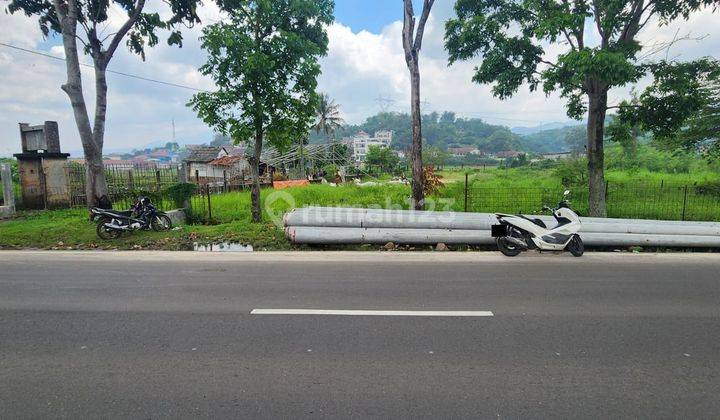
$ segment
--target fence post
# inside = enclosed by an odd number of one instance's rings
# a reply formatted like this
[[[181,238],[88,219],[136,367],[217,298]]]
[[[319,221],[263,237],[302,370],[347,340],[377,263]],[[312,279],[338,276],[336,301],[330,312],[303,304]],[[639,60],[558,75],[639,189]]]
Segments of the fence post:
[[[10,214],[14,213],[15,209],[15,200],[12,180],[10,166],[8,165],[0,165],[0,177],[2,181],[3,194],[4,206],[9,208]]]
[[[464,194],[464,212],[467,212],[468,210],[468,173],[465,173],[465,177]]]
[[[228,193],[228,186],[227,175],[227,171],[225,170],[223,170],[223,176],[224,192]]]
[[[682,220],[685,221],[686,215],[686,210],[688,191],[688,186],[686,185],[685,184],[684,191],[683,207],[682,212]]]
[[[128,184],[129,190],[133,191],[134,189],[134,182],[133,169],[129,169],[128,172]]]
[[[181,183],[187,183],[188,181],[188,177],[187,166],[184,162],[180,164],[178,171],[178,181]]]
[[[605,182],[605,194],[606,208],[607,206],[607,201],[609,193],[609,182],[607,179]]]
[[[199,178],[199,170],[195,170],[195,176],[196,182],[199,186],[200,183]]]
[[[158,186],[158,190],[160,190],[161,178],[160,170],[156,170],[155,174],[157,186]]]
[[[208,208],[208,218],[210,222],[212,219],[211,200],[210,190],[209,185],[207,186],[206,187],[207,200]]]

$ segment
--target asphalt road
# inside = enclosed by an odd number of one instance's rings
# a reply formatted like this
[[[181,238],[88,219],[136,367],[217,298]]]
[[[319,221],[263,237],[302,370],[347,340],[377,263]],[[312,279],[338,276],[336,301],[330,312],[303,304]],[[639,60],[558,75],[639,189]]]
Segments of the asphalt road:
[[[485,253],[337,253],[255,254],[23,252],[0,252],[0,418],[588,418],[720,418],[720,254],[587,254],[582,258],[554,255],[530,255],[512,259]],[[308,309],[421,311],[492,311],[494,316],[470,317],[290,315],[251,315],[253,309]]]

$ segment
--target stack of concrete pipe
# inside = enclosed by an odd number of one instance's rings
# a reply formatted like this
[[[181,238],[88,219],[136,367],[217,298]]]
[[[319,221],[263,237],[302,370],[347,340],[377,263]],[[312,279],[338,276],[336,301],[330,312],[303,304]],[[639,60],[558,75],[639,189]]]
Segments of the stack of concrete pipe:
[[[286,236],[294,243],[303,244],[384,244],[390,242],[397,244],[454,244],[489,245],[495,242],[490,233],[491,225],[498,223],[494,214],[484,213],[433,212],[348,208],[308,207],[293,210],[285,215],[284,220]],[[698,247],[720,248],[720,223],[596,218],[581,218],[582,224],[580,235],[587,246],[623,246]],[[549,228],[557,224],[552,216],[527,216],[542,219]]]

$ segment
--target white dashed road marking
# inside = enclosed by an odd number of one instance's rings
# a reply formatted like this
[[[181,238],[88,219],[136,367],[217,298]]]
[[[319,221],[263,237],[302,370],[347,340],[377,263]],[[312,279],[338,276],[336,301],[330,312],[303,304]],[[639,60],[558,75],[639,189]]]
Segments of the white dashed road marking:
[[[337,310],[315,309],[255,309],[251,311],[251,315],[319,315],[342,316],[403,316],[436,317],[491,317],[495,315],[490,311],[417,311],[395,310]]]

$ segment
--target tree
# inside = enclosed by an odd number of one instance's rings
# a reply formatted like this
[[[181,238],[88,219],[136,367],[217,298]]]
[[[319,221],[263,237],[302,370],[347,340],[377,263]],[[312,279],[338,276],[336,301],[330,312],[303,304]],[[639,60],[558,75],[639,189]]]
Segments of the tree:
[[[636,36],[652,17],[664,23],[680,18],[688,18],[691,13],[702,7],[717,4],[715,0],[520,0],[499,2],[495,0],[457,0],[455,7],[457,18],[447,22],[445,40],[450,63],[482,56],[482,62],[476,69],[473,81],[480,83],[494,83],[493,94],[502,99],[512,96],[522,84],[527,83],[533,91],[541,85],[546,95],[558,89],[562,97],[568,98],[567,111],[569,116],[578,119],[587,112],[587,140],[589,199],[589,212],[592,217],[606,215],[603,147],[605,119],[608,108],[608,89],[633,83],[648,72],[649,68],[642,63],[638,53],[644,49]],[[566,49],[554,60],[546,55],[545,46],[549,45]],[[589,41],[595,38],[599,40],[597,45],[589,45]]]
[[[231,144],[231,140],[229,136],[219,133],[215,133],[213,137],[213,139],[210,143],[210,146],[214,146],[216,147],[223,146]]]
[[[449,157],[449,154],[438,147],[430,147],[424,149],[423,154],[423,162],[436,168],[440,171],[445,164]]]
[[[487,138],[479,144],[480,148],[488,152],[495,153],[503,151],[508,151],[515,150],[518,145],[517,136],[508,129],[498,130],[494,132]]]
[[[650,66],[655,82],[645,88],[643,92],[629,101],[624,101],[619,105],[617,114],[609,128],[612,139],[622,144],[624,149],[633,144],[639,132],[649,132],[660,145],[670,149],[682,149],[693,152],[701,151],[709,157],[720,156],[720,92],[720,61],[708,58],[686,63],[661,63]]]
[[[312,128],[319,134],[319,133],[323,132],[327,139],[344,125],[344,121],[339,112],[339,105],[325,93],[320,93],[316,112],[316,121]]]
[[[261,219],[259,169],[263,144],[266,142],[280,149],[286,148],[298,136],[308,132],[317,107],[317,78],[321,71],[318,58],[326,54],[328,43],[326,28],[333,20],[334,3],[330,0],[218,0],[219,8],[229,15],[229,20],[206,27],[201,38],[202,44],[208,55],[208,62],[200,68],[200,72],[213,78],[217,91],[196,93],[189,103],[201,119],[221,133],[229,136],[235,144],[255,139],[250,160],[252,171],[252,219],[258,223]]]
[[[456,115],[454,112],[446,111],[442,113],[442,114],[439,121],[441,124],[452,124],[454,123],[456,119]]]
[[[365,160],[365,164],[371,166],[378,166],[384,172],[391,172],[396,169],[399,163],[399,159],[396,153],[392,150],[386,147],[374,146],[369,146]]]
[[[411,152],[412,167],[412,190],[411,205],[416,210],[422,210],[424,206],[422,150],[422,133],[421,126],[419,58],[425,26],[431,10],[434,0],[424,0],[421,15],[416,28],[416,21],[413,8],[412,0],[404,0],[404,14],[402,38],[406,64],[410,72],[411,82],[412,146]]]
[[[155,46],[159,41],[157,33],[158,29],[167,29],[171,31],[167,43],[182,46],[182,34],[177,28],[180,24],[191,25],[200,21],[195,11],[200,0],[167,0],[170,11],[164,20],[158,12],[145,12],[146,0],[11,0],[8,9],[11,14],[21,10],[26,16],[38,16],[41,31],[47,37],[52,33],[61,34],[66,60],[67,82],[60,87],[68,95],[83,148],[86,165],[86,194],[88,206],[96,206],[100,198],[108,194],[102,159],[107,111],[107,95],[108,87],[106,77],[107,68],[119,45],[126,37],[128,49],[145,59],[145,48]],[[78,47],[78,41],[83,45],[82,52],[92,57],[95,79],[95,110],[92,124],[88,111],[83,90]],[[127,11],[127,16],[120,27],[106,36],[103,32],[109,23],[109,11],[113,4]],[[78,26],[83,30],[78,35]]]

